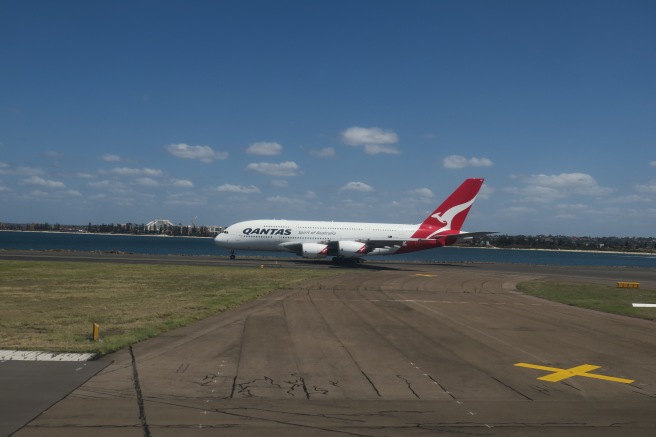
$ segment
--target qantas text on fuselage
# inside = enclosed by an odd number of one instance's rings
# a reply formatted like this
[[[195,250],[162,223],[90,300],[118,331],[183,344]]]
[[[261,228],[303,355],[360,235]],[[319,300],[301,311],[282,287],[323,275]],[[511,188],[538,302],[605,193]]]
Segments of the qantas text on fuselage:
[[[215,245],[232,250],[230,257],[234,259],[234,250],[280,251],[289,252],[308,258],[358,259],[364,256],[400,254],[446,246],[455,243],[458,239],[486,235],[493,232],[463,232],[461,228],[483,183],[483,178],[470,178],[465,181],[421,223],[417,225],[374,223],[317,221],[269,220],[253,220],[241,222],[231,225],[215,237]]]

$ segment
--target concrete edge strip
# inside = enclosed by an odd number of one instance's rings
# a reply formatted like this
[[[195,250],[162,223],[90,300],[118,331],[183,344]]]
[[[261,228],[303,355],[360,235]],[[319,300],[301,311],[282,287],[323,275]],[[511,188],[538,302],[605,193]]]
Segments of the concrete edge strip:
[[[93,358],[96,355],[92,353],[62,353],[52,352],[30,351],[0,350],[0,362],[5,361],[48,361],[71,362],[87,361]]]

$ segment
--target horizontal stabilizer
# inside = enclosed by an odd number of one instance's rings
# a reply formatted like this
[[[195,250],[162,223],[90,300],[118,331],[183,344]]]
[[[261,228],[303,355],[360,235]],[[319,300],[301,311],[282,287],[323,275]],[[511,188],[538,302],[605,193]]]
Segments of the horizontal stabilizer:
[[[451,237],[455,237],[460,240],[461,239],[465,239],[477,237],[483,237],[491,234],[495,234],[499,232],[495,231],[480,231],[478,232],[462,232],[459,234],[448,235]]]

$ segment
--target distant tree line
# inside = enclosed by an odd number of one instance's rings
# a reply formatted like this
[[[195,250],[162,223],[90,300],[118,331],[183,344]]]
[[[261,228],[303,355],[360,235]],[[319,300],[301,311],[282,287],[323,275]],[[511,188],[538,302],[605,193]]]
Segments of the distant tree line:
[[[541,235],[534,236],[530,235],[515,235],[495,234],[486,237],[483,239],[478,239],[470,244],[481,246],[492,246],[502,248],[569,250],[621,251],[634,252],[646,252],[650,253],[656,251],[656,237],[588,237]]]
[[[211,226],[184,225],[179,224],[152,226],[145,224],[128,223],[122,224],[95,224],[89,223],[86,225],[62,225],[58,223],[51,224],[47,223],[42,223],[20,224],[0,223],[0,230],[31,231],[70,232],[122,234],[143,235],[158,235],[181,236],[206,237],[215,237],[221,229],[220,227]]]
[[[542,235],[516,235],[494,234],[481,238],[477,238],[470,240],[463,240],[457,245],[466,246],[531,249],[575,250],[618,251],[651,253],[656,251],[656,237],[586,237]],[[127,223],[123,224],[105,224],[69,225],[42,223],[20,224],[0,223],[0,230],[37,231],[103,233],[143,235],[158,235],[208,237],[215,237],[223,228],[216,226],[205,226],[174,224],[162,224],[155,226],[144,224]]]

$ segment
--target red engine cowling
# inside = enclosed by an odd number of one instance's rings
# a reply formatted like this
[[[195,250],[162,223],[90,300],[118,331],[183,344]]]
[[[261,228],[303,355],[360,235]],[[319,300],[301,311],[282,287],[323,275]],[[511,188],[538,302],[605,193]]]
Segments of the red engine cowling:
[[[313,259],[322,258],[326,257],[328,253],[328,246],[324,244],[314,243],[303,243],[302,246],[302,256],[305,258],[309,258]]]
[[[366,248],[366,244],[361,242],[351,241],[338,241],[338,255],[336,256],[347,258],[358,258],[363,256],[367,254]]]

